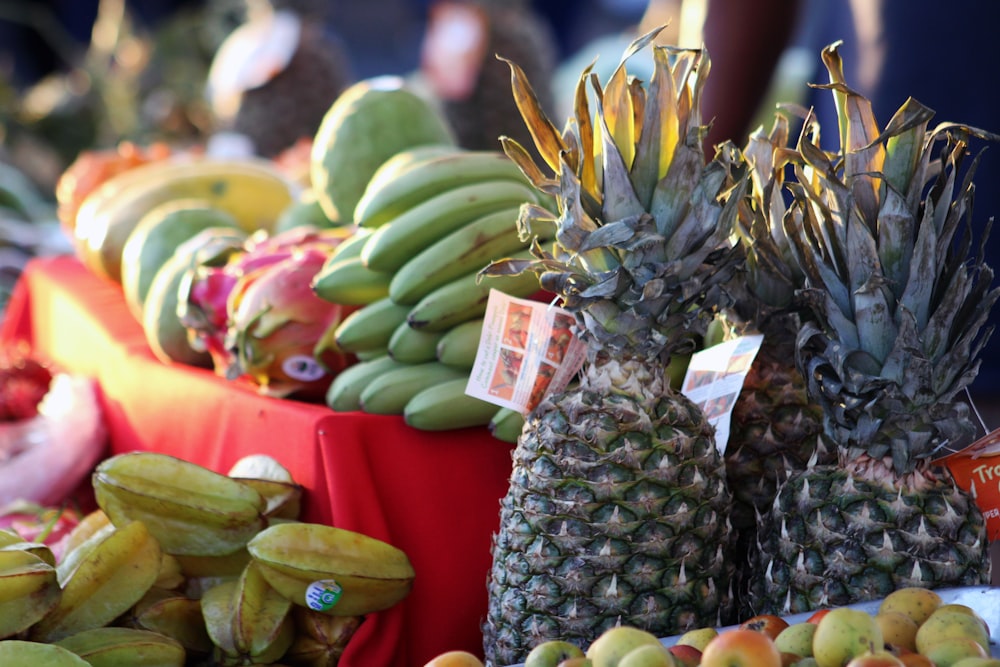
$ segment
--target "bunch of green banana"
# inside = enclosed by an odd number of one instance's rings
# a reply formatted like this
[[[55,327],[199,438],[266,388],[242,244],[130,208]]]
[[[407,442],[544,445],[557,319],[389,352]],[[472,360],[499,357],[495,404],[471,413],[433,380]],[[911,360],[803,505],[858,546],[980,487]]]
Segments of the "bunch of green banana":
[[[503,257],[530,257],[525,227],[543,239],[555,232],[555,215],[518,167],[502,151],[472,151],[455,148],[429,155],[404,151],[391,158],[374,174],[354,214],[361,238],[351,244],[352,252],[331,259],[313,282],[314,291],[325,300],[359,306],[333,332],[337,346],[362,360],[336,377],[327,394],[327,405],[338,411],[359,410],[374,414],[402,415],[410,425],[423,430],[444,430],[487,425],[497,413],[497,406],[465,395],[464,383],[473,364],[491,288],[516,297],[528,297],[539,290],[538,278],[531,271],[517,276],[480,276],[482,268]]]
[[[226,475],[154,453],[136,452],[111,457],[94,481],[116,487],[99,497],[115,499],[84,517],[65,539],[66,550],[59,562],[47,546],[23,541],[16,533],[0,530],[0,665],[63,665],[180,667],[184,665],[334,665],[367,614],[390,608],[409,594],[415,573],[405,553],[389,544],[352,531],[298,521],[297,485],[288,471],[269,456],[248,456],[236,462]],[[160,539],[146,524],[150,521],[160,535],[171,527],[197,533],[196,524],[167,524],[161,514],[172,514],[187,521],[213,514],[220,523],[225,515],[242,527],[247,491],[243,488],[262,489],[263,500],[250,502],[265,519],[238,549],[230,551],[234,534],[223,531],[206,537]],[[139,516],[123,514],[119,488],[127,488],[139,498]],[[238,501],[228,504],[219,498],[227,487],[218,477],[232,480]],[[205,548],[207,539],[218,539],[223,547]]]

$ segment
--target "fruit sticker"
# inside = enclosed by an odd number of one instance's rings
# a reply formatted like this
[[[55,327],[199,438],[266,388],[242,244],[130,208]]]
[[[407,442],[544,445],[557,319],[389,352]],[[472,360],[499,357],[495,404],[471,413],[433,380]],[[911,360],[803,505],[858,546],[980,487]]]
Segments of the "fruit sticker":
[[[314,581],[307,587],[305,595],[306,606],[314,611],[325,612],[333,608],[341,598],[343,591],[340,585],[335,581],[331,579]]]
[[[494,404],[527,413],[548,394],[563,389],[581,367],[584,359],[585,347],[573,333],[574,316],[563,309],[545,303],[511,297],[497,290],[491,290],[484,319],[478,351],[466,390],[467,394]]]
[[[716,447],[724,454],[727,443],[732,409],[740,392],[746,375],[759,349],[763,336],[758,334],[740,337],[712,346],[691,356],[682,386],[682,392],[702,409],[716,431]]]

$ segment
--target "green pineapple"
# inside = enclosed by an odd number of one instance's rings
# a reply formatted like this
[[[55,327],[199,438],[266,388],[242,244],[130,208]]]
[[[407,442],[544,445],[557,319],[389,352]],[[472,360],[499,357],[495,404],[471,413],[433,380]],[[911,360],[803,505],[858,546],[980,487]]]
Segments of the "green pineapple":
[[[804,286],[804,276],[792,260],[788,242],[781,225],[787,208],[783,196],[785,166],[784,153],[788,144],[789,122],[785,115],[777,115],[769,135],[760,128],[752,134],[743,154],[751,174],[751,188],[741,207],[736,231],[746,251],[746,271],[738,276],[733,287],[736,302],[724,312],[723,323],[731,334],[763,334],[762,344],[748,372],[734,408],[725,455],[728,482],[734,498],[731,519],[735,533],[733,559],[737,563],[738,593],[742,592],[750,576],[750,556],[756,545],[757,514],[766,514],[774,499],[777,486],[791,471],[804,469],[814,455],[828,461],[830,457],[822,438],[822,410],[807,394],[805,381],[795,364],[795,340],[805,314],[795,292]],[[752,610],[743,609],[740,616],[752,616]]]
[[[961,394],[979,370],[977,356],[991,333],[982,327],[999,293],[989,287],[994,275],[981,256],[970,256],[974,163],[959,181],[969,135],[1000,138],[949,123],[927,131],[933,112],[910,98],[880,131],[867,100],[846,86],[836,43],[823,51],[840,117],[840,150],[831,156],[818,148],[818,124],[809,117],[794,157],[796,182],[787,184],[795,198],[784,224],[797,262],[807,277],[805,296],[817,320],[805,323],[798,337],[798,360],[812,397],[823,407],[826,433],[835,446],[837,464],[816,464],[790,476],[779,490],[771,512],[759,524],[759,549],[752,603],[758,612],[787,613],[878,598],[901,586],[935,587],[989,584],[990,561],[983,517],[970,494],[957,487],[947,470],[932,461],[971,442],[976,430]]]
[[[484,644],[487,661],[495,666],[521,662],[534,645],[555,637],[585,646],[613,624],[632,624],[664,637],[694,627],[732,622],[731,564],[728,560],[730,495],[713,428],[700,408],[670,387],[664,370],[671,355],[690,354],[727,295],[723,287],[743,264],[740,249],[729,244],[738,198],[748,185],[731,145],[706,164],[699,101],[710,60],[705,52],[652,46],[656,69],[648,84],[628,76],[625,60],[653,42],[656,30],[634,41],[604,88],[585,69],[578,84],[575,113],[561,134],[543,113],[522,70],[512,63],[514,96],[542,157],[556,176],[548,178],[518,143],[505,138],[503,147],[540,189],[553,195],[560,207],[552,253],[535,244],[535,260],[506,260],[487,267],[489,273],[536,271],[544,288],[560,295],[589,351],[579,384],[545,399],[529,416],[514,452],[510,488],[501,503],[500,528],[494,539]],[[529,206],[522,208],[522,230],[545,222],[546,212]],[[597,127],[592,126],[587,84],[593,86]]]

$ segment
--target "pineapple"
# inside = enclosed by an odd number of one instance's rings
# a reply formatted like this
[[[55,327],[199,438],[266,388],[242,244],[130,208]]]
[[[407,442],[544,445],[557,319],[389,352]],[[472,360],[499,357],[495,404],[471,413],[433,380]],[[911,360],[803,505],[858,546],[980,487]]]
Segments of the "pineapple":
[[[748,186],[737,151],[728,145],[706,164],[698,100],[710,65],[706,53],[652,45],[655,68],[648,84],[627,75],[626,59],[654,42],[657,29],[633,42],[603,90],[587,68],[577,86],[575,113],[561,134],[543,113],[522,70],[511,62],[514,95],[540,154],[554,174],[551,178],[529,158],[525,148],[505,137],[503,148],[542,191],[552,194],[559,205],[552,251],[534,243],[535,259],[495,261],[486,273],[537,272],[544,288],[561,296],[562,305],[575,315],[577,333],[590,350],[578,384],[546,398],[529,416],[514,451],[509,491],[501,502],[499,530],[493,541],[483,648],[490,665],[520,663],[535,644],[557,638],[586,646],[604,630],[621,622],[664,636],[696,627],[732,622],[729,509],[731,502],[722,458],[703,410],[670,387],[664,371],[670,357],[691,352],[727,295],[723,287],[742,266],[741,249],[729,243],[739,198]],[[526,205],[519,221],[525,233],[545,221],[545,211]],[[591,84],[596,104],[596,128],[591,119],[587,85]]]
[[[822,409],[807,396],[805,381],[795,365],[795,340],[802,323],[803,309],[794,293],[803,286],[804,277],[789,255],[788,241],[781,226],[786,209],[782,191],[786,164],[782,156],[788,143],[789,119],[784,115],[777,115],[769,135],[760,128],[752,134],[744,153],[751,177],[751,189],[741,208],[736,232],[746,251],[747,270],[739,275],[732,291],[737,301],[724,312],[723,326],[733,334],[762,333],[764,338],[733,409],[732,424],[725,452],[728,483],[734,497],[731,518],[735,534],[733,558],[737,565],[737,593],[741,595],[749,576],[750,555],[756,546],[757,515],[766,513],[773,501],[778,483],[784,480],[790,471],[803,469],[814,454],[824,460],[830,458],[822,438]],[[750,610],[743,609],[741,617],[752,615]]]
[[[818,124],[809,116],[794,158],[797,183],[788,183],[795,200],[784,222],[795,260],[807,277],[805,297],[816,319],[799,332],[797,357],[811,396],[823,407],[825,432],[835,447],[836,464],[814,464],[788,477],[761,523],[752,603],[757,612],[790,613],[878,598],[901,586],[939,587],[989,584],[990,562],[984,520],[971,495],[957,486],[945,468],[933,464],[936,458],[970,443],[976,431],[961,394],[978,372],[977,356],[991,333],[983,326],[999,292],[990,288],[993,274],[981,255],[970,257],[974,162],[961,181],[958,175],[970,135],[999,138],[970,128],[945,123],[928,132],[932,112],[910,98],[880,131],[867,100],[846,85],[836,43],[822,51],[840,116],[840,150],[830,155],[819,149]]]

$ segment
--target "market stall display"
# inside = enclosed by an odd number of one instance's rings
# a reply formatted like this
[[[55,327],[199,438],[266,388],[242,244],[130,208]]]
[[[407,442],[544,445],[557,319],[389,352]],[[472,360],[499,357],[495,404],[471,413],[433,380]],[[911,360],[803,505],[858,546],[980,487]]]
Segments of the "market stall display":
[[[75,258],[36,259],[28,268],[5,319],[0,340],[27,339],[38,352],[63,367],[96,379],[109,436],[110,453],[157,450],[223,473],[245,455],[268,454],[280,461],[304,488],[302,519],[357,531],[392,544],[407,553],[417,573],[412,592],[399,607],[371,616],[354,637],[340,664],[409,666],[453,646],[478,652],[481,639],[478,621],[487,600],[482,578],[489,567],[488,543],[496,524],[496,503],[503,493],[510,468],[510,445],[493,438],[485,428],[427,432],[409,428],[400,417],[334,412],[322,405],[261,396],[253,384],[228,381],[208,369],[164,364],[151,354],[140,326],[125,306],[120,289],[86,270]]]
[[[881,127],[868,100],[849,87],[835,43],[821,52],[840,114],[836,148],[824,148],[814,114],[789,104],[741,147],[730,141],[708,148],[701,104],[712,63],[706,50],[663,45],[664,25],[634,39],[604,82],[590,64],[580,73],[571,117],[554,122],[530,72],[502,53],[496,60],[532,145],[503,134],[494,149],[465,147],[440,99],[401,76],[356,81],[332,100],[316,131],[275,156],[216,153],[240,144],[133,145],[82,152],[55,187],[58,221],[72,247],[25,263],[0,321],[0,346],[30,350],[56,380],[47,394],[0,373],[0,403],[16,419],[61,419],[48,402],[74,377],[90,390],[86,450],[62,448],[75,465],[45,496],[26,490],[57,442],[21,443],[5,461],[19,506],[81,503],[74,527],[58,543],[0,531],[0,656],[75,661],[98,650],[134,657],[144,644],[167,665],[340,664],[349,667],[569,667],[573,664],[725,667],[729,656],[753,653],[764,667],[810,660],[823,667],[888,655],[892,667],[915,667],[930,654],[938,667],[991,653],[990,627],[972,605],[959,610],[936,592],[984,590],[991,576],[990,542],[1000,528],[991,473],[954,467],[953,457],[989,456],[996,437],[981,438],[966,396],[991,332],[985,325],[1000,293],[971,223],[976,160],[968,160],[970,138],[996,141],[1000,135],[950,122],[932,128],[933,111],[910,99]],[[940,607],[960,648],[928,639],[933,618],[890,621],[865,606],[921,593],[924,607]],[[811,641],[778,637],[805,613]],[[819,639],[827,633],[856,634],[849,645]],[[652,68],[637,77],[631,66],[647,55]]]

